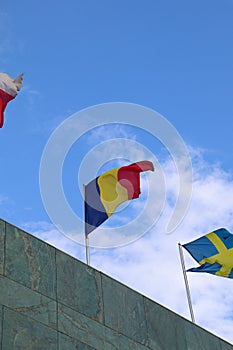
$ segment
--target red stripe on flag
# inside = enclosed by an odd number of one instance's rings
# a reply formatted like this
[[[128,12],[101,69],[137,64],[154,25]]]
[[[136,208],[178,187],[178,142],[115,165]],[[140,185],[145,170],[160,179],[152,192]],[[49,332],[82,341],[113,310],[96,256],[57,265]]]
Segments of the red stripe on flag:
[[[9,102],[15,98],[16,97],[12,96],[4,91],[5,90],[0,89],[0,128],[2,128],[4,121],[4,111],[8,102]]]
[[[140,189],[140,172],[143,172],[149,170],[154,171],[154,167],[152,162],[148,161],[143,161],[135,163],[134,163],[128,166],[126,166],[119,168],[117,177],[120,184],[127,189],[128,193],[128,198],[129,200],[133,199],[138,198],[141,192]]]

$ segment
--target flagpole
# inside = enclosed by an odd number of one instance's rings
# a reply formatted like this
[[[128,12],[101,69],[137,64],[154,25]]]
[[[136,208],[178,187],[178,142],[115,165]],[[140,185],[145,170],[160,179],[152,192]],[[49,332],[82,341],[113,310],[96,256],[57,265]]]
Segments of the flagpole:
[[[86,257],[87,265],[90,265],[90,254],[89,243],[89,239],[87,235],[85,233],[85,237],[86,251]]]
[[[188,301],[189,308],[192,322],[195,323],[194,313],[193,310],[192,306],[191,297],[188,281],[187,275],[185,267],[184,257],[182,249],[182,246],[179,242],[178,244],[180,257],[182,268],[185,284],[186,289],[186,293]]]
[[[83,185],[84,202],[84,226],[85,238],[86,254],[86,259],[87,265],[90,265],[90,256],[89,239],[88,234],[86,232],[86,228],[85,213],[85,209],[86,193],[86,187],[84,183]]]

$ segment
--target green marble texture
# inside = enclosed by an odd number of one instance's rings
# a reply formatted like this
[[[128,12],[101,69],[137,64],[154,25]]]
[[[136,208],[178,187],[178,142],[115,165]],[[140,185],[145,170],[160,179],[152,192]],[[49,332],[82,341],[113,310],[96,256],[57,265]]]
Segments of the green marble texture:
[[[147,331],[146,318],[144,304],[144,300],[143,296],[137,293],[124,285],[121,284],[107,276],[103,275],[102,278],[103,293],[104,309],[105,325],[117,331],[142,344],[147,346]]]
[[[0,304],[12,309],[16,312],[26,315],[46,325],[56,329],[57,327],[57,306],[55,301],[32,290],[22,285],[3,276],[0,276]]]
[[[192,326],[194,325],[190,322],[183,322],[184,324],[183,329],[184,327],[184,333],[186,340],[188,349],[189,348],[195,350],[206,350],[208,347],[212,350],[220,350],[221,348],[220,341],[217,337],[197,326]]]
[[[154,348],[163,349],[164,344],[166,344],[167,349],[188,349],[186,341],[184,334],[184,324],[186,321],[171,311],[152,301],[146,298],[145,299],[145,305],[147,325],[148,335],[148,341],[149,345],[152,349]],[[194,350],[191,347],[190,350]]]
[[[0,306],[0,350],[2,350],[2,331],[3,317],[3,308],[4,307]]]
[[[101,276],[99,272],[76,260],[61,252],[57,251],[56,257],[57,269],[57,297],[59,302],[71,307],[95,320],[102,322],[103,320],[103,306],[102,297]]]
[[[0,274],[3,274],[4,272],[4,265],[5,249],[5,222],[1,220],[0,221]]]
[[[186,322],[188,321],[184,320],[184,333],[186,340],[188,349],[197,350],[205,350],[210,348],[212,350],[228,350],[233,349],[232,345],[217,337],[213,334],[205,330],[197,325],[194,325],[190,322]]]
[[[98,349],[104,349],[105,343],[105,327],[100,323],[94,320],[92,320],[88,317],[76,311],[61,304],[58,304],[58,330],[63,333],[89,345]]]
[[[233,348],[233,347],[230,343],[223,341],[225,340],[220,339],[219,342],[220,340],[220,350],[232,350]]]
[[[6,245],[5,268],[5,275],[31,289],[39,292],[51,298],[56,298],[56,272],[55,249],[49,245],[9,224],[6,224]]]
[[[53,329],[31,319],[23,315],[4,307],[4,320],[3,327],[2,346],[2,350],[57,350],[57,332]]]
[[[78,340],[67,336],[61,333],[59,333],[59,346],[58,350],[95,350],[97,349],[81,342]]]
[[[89,345],[95,349],[100,350],[117,350],[115,349],[124,350],[147,350],[148,348],[117,332],[107,327],[102,324],[83,315],[63,305],[59,304],[58,309],[58,329],[60,332],[65,334]]]
[[[153,349],[174,349],[178,350],[182,349],[193,350],[228,350],[233,349],[232,345],[220,339],[214,335],[188,320],[182,317],[162,306],[146,298],[145,299],[145,304],[148,333],[149,347]]]

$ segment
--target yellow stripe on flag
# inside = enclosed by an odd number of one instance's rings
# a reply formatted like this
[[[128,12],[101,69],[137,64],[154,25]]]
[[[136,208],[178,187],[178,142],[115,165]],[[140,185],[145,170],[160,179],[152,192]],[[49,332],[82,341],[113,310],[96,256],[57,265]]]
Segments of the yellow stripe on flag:
[[[102,202],[108,216],[109,217],[110,217],[117,207],[123,202],[128,200],[128,192],[126,188],[121,185],[118,181],[118,177],[117,176],[119,168],[115,168],[99,176],[98,180],[98,183],[100,191],[100,196],[101,202]]]
[[[216,272],[216,275],[227,277],[228,277],[230,273],[232,268],[233,254],[233,248],[231,248],[227,249],[227,248],[219,237],[213,232],[210,233],[205,236],[211,241],[218,251],[218,253],[208,258],[206,258],[199,262],[200,266],[201,265],[207,262],[211,264],[213,264],[216,262],[223,266],[221,268],[220,270]]]

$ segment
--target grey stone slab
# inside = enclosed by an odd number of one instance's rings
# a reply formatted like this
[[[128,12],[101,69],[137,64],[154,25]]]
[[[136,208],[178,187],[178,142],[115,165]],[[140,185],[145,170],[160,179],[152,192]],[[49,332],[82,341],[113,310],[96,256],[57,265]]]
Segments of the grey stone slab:
[[[0,274],[3,274],[4,272],[4,265],[5,249],[5,222],[2,220],[0,220]]]
[[[23,315],[4,307],[4,319],[3,330],[2,345],[2,349],[7,350],[23,350],[27,349],[34,350],[57,350],[58,345],[57,342],[57,333],[54,329],[50,328]]]
[[[186,321],[171,311],[154,302],[150,300],[145,298],[145,305],[147,325],[148,333],[148,337],[149,347],[153,349],[166,349],[179,350],[184,349],[193,350],[187,346],[186,340],[184,334],[184,329]]]
[[[2,350],[2,330],[3,318],[2,320],[3,314],[2,315],[3,312],[3,308],[4,307],[0,306],[0,350]]]
[[[32,289],[50,297],[55,299],[56,293],[56,272],[55,253],[55,249],[49,245],[13,226],[7,223],[6,226],[6,238],[5,275],[10,278]]]
[[[59,333],[59,345],[58,350],[95,350],[97,349],[89,346],[90,345],[85,344],[74,338],[72,338],[61,333]]]
[[[105,337],[106,341],[105,350],[149,350],[149,348],[135,341],[124,335],[106,327],[105,332]],[[157,348],[152,349],[157,350]]]
[[[224,350],[233,350],[233,345],[229,343],[224,341],[225,340],[220,339],[220,344],[221,348],[219,349]]]
[[[148,348],[117,332],[105,326],[97,321],[93,320],[86,316],[59,303],[58,310],[58,328],[59,332],[66,334],[68,336],[86,344],[95,349],[100,350],[148,350]]]
[[[102,298],[101,277],[99,272],[89,267],[85,264],[61,252],[57,251],[56,253],[57,271],[57,295],[58,301],[92,318],[101,322],[103,321],[103,305]]]
[[[58,304],[58,330],[63,333],[78,340],[87,344],[99,350],[104,349],[105,339],[105,327],[100,323],[91,319],[84,315],[61,304]]]
[[[103,294],[104,308],[104,312],[105,324],[109,327],[144,345],[147,345],[147,332],[146,319],[143,296],[139,294],[127,287],[108,277],[104,275],[102,277]]]
[[[3,276],[0,276],[0,304],[12,309],[16,312],[26,315],[50,327],[57,328],[57,306],[55,301],[32,290],[18,283]]]
[[[220,339],[211,333],[210,333],[206,330],[188,321],[187,321],[184,326],[184,333],[183,335],[186,339],[188,349],[193,350],[204,350],[208,349],[215,350],[221,350]]]

